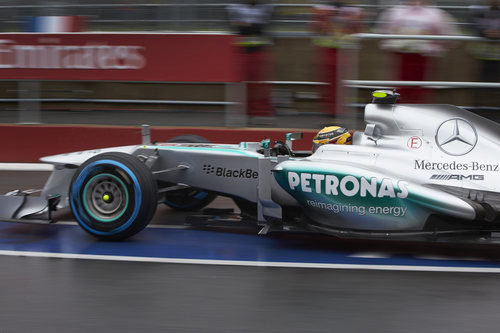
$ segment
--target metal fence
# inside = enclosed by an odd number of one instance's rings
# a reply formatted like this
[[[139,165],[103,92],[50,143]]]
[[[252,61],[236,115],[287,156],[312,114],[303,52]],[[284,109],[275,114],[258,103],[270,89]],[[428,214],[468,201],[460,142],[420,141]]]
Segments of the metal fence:
[[[390,35],[362,33],[351,35],[351,40],[357,41],[352,48],[343,50],[337,60],[342,61],[347,57],[351,60],[348,68],[339,65],[343,70],[338,71],[338,80],[343,85],[339,85],[337,110],[345,110],[344,114],[350,113],[365,104],[358,104],[358,89],[393,88],[401,86],[422,86],[441,89],[464,88],[500,88],[500,83],[486,82],[427,81],[366,80],[360,80],[359,67],[361,55],[361,42],[367,40],[400,39],[433,40],[471,42],[484,41],[483,38],[472,36]],[[226,124],[236,126],[244,125],[245,119],[241,106],[245,98],[242,87],[235,85],[226,86],[225,100],[215,101],[191,100],[149,100],[143,99],[139,100],[133,99],[103,99],[89,98],[83,95],[78,98],[40,98],[40,84],[30,81],[20,81],[17,98],[0,99],[0,102],[6,103],[19,102],[19,123],[37,123],[40,119],[40,103],[78,103],[89,104],[93,103],[112,104],[149,105],[153,104],[162,105],[191,105],[196,107],[213,105],[225,110],[226,114]],[[282,86],[310,86],[317,87],[328,83],[320,82],[298,81],[269,81],[267,83],[278,89]]]
[[[26,31],[26,18],[32,16],[59,15],[79,15],[87,18],[88,31],[172,31],[176,32],[195,31],[229,31],[225,7],[234,1],[219,0],[216,4],[206,0],[192,0],[152,1],[148,3],[139,3],[132,1],[115,1],[109,0],[105,3],[96,0],[84,2],[80,1],[58,0],[45,1],[42,5],[39,1],[0,1],[0,30],[4,32]],[[315,2],[288,3],[273,1],[276,6],[275,14],[272,24],[272,32],[278,35],[283,34],[290,36],[309,34],[309,25],[311,18],[311,8]],[[350,91],[347,93],[341,92],[342,96],[349,96],[348,101],[357,101],[356,92],[359,87],[380,87],[408,85],[421,85],[437,87],[467,87],[500,88],[500,83],[462,82],[407,82],[372,80],[359,80],[357,62],[347,72],[339,72],[339,78]],[[40,98],[40,92],[26,95],[21,95],[8,101],[31,102],[47,102],[118,103],[191,104],[217,104],[223,107],[234,105],[229,101],[208,102],[200,101],[173,101],[163,100],[147,101],[141,100],[91,99],[81,98],[69,100],[57,99],[48,100]],[[481,1],[436,1],[439,7],[451,13],[457,20],[457,24],[467,26],[472,5],[481,4]],[[365,34],[358,34],[354,36],[357,40],[394,38],[431,39],[440,39],[464,41],[479,41],[480,37],[466,36],[413,36]],[[395,4],[396,1],[360,1],[354,5],[364,8],[366,12],[366,23],[368,28],[372,25],[380,12]],[[272,85],[320,85],[325,83],[317,82],[289,82],[273,81]],[[20,111],[32,108],[20,105]],[[20,87],[20,91],[29,91]],[[342,103],[341,108],[347,103]],[[354,57],[358,59],[359,54]]]
[[[344,55],[343,58],[352,56],[352,50],[354,50],[354,61],[350,63],[352,66],[349,70],[349,75],[353,77],[350,79],[346,79],[344,71],[343,77],[338,77],[345,87],[349,87],[356,91],[356,89],[365,87],[370,88],[374,86],[383,87],[412,86],[421,86],[445,88],[500,88],[500,83],[488,82],[461,82],[439,81],[405,81],[383,80],[360,80],[357,78],[359,74],[359,53],[361,41],[366,40],[402,39],[419,40],[461,41],[469,42],[474,41],[489,41],[481,37],[473,36],[454,36],[432,35],[401,35],[381,34],[360,33],[351,35],[351,40],[356,41],[356,46],[350,49],[350,55]],[[339,61],[342,61],[342,57],[339,57]],[[355,100],[357,98],[351,97]]]
[[[92,31],[229,31],[226,14],[226,6],[236,1],[220,0],[215,3],[205,0],[190,0],[152,1],[148,3],[142,3],[134,1],[117,1],[109,0],[105,2],[88,0],[84,3],[74,0],[51,0],[42,2],[36,1],[0,1],[0,30],[4,32],[21,32],[27,29],[27,18],[32,16],[75,15],[86,17],[87,29]],[[272,31],[276,33],[299,34],[309,33],[309,25],[311,18],[312,8],[318,1],[287,2],[286,1],[271,1],[275,7],[275,14],[271,25]],[[470,22],[470,15],[474,5],[482,3],[482,1],[436,1],[438,7],[444,9],[456,18],[456,24],[466,29]],[[381,12],[400,1],[362,1],[350,2],[350,5],[363,8],[365,13],[365,23],[368,28],[372,26]]]

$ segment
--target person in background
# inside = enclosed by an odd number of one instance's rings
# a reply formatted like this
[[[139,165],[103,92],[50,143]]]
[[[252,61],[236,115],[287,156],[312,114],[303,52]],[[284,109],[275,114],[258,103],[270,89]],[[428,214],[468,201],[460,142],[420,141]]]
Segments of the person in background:
[[[377,22],[377,32],[385,34],[426,35],[457,35],[458,31],[454,27],[452,17],[444,11],[438,8],[429,6],[425,0],[407,1],[407,5],[393,7],[382,13]],[[397,80],[404,81],[426,81],[427,73],[433,65],[433,58],[444,55],[447,51],[447,43],[442,41],[399,39],[387,39],[382,42],[381,47],[394,53],[397,70]],[[402,100],[407,103],[425,103],[430,92],[426,89],[419,87],[401,87],[399,90]]]
[[[318,70],[320,77],[320,81],[327,83],[323,88],[321,92],[323,105],[323,112],[328,115],[333,116],[337,115],[337,88],[338,82],[337,69],[338,63],[337,50],[345,45],[343,39],[347,35],[363,31],[361,21],[363,14],[361,8],[344,6],[339,2],[326,2],[314,6],[311,28],[315,35],[313,40],[317,50],[317,57],[319,66]]]
[[[476,43],[472,43],[472,52],[476,58],[480,60],[481,64],[481,69],[479,73],[479,80],[485,82],[500,82],[500,9],[498,0],[489,0],[487,6],[477,8],[473,14],[473,22],[478,35],[489,40]]]
[[[270,56],[269,49],[271,42],[266,30],[271,20],[273,8],[270,4],[266,4],[261,1],[253,0],[242,3],[229,5],[227,9],[230,23],[232,27],[238,35],[237,44],[240,59],[241,79],[246,85],[246,102],[247,114],[250,118],[250,122],[257,124],[270,124],[273,120],[274,113],[270,101],[270,86],[262,81],[268,81]]]

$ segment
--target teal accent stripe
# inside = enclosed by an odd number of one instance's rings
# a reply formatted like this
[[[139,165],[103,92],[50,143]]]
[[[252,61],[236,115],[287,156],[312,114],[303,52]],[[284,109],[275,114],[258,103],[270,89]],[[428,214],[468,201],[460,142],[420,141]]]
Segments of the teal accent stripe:
[[[243,155],[256,158],[261,157],[262,155],[254,152],[250,152],[237,149],[231,147],[226,149],[222,148],[197,147],[175,146],[148,146],[148,148],[163,150],[184,150],[204,152],[221,152],[238,155]]]

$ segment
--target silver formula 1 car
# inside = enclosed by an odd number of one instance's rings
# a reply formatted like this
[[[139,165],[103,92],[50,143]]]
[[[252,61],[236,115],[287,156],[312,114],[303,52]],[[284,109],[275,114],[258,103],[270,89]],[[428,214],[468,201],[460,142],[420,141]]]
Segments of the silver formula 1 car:
[[[218,195],[231,197],[241,209],[241,216],[262,227],[261,233],[276,230],[309,230],[349,237],[433,237],[459,233],[484,235],[500,229],[500,125],[457,107],[449,105],[415,105],[395,104],[397,94],[389,91],[376,91],[372,102],[365,107],[366,129],[353,134],[351,145],[322,144],[314,153],[293,151],[292,141],[301,135],[289,133],[284,141],[272,146],[268,140],[235,144],[211,144],[196,136],[179,137],[174,142],[151,144],[147,127],[143,128],[143,141],[141,145],[110,148],[44,157],[41,161],[55,166],[39,198],[18,190],[0,198],[0,215],[3,220],[50,220],[53,209],[70,206],[74,217],[84,230],[102,239],[124,239],[142,230],[151,220],[159,202],[181,210],[197,210],[207,205]]]

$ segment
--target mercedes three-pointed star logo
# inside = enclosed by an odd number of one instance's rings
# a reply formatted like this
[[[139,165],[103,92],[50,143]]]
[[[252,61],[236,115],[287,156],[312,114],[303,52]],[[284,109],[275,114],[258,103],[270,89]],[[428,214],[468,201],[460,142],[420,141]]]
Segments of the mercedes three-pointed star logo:
[[[453,118],[443,122],[438,128],[435,137],[437,146],[444,152],[450,155],[459,156],[464,155],[471,151],[475,147],[478,138],[476,130],[471,123],[464,119],[460,118]]]

